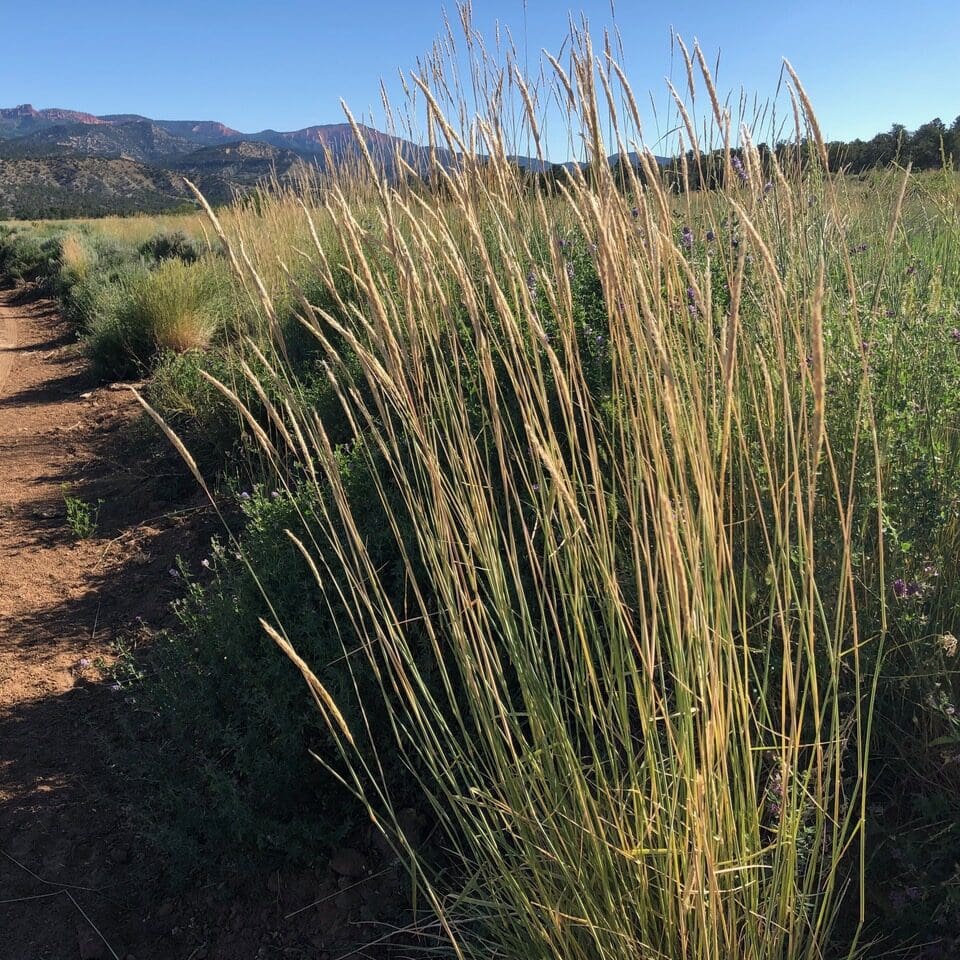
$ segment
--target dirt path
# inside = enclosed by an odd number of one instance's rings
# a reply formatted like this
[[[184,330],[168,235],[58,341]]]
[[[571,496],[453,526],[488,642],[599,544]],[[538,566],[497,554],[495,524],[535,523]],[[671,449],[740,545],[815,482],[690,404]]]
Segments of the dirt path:
[[[108,943],[118,930],[130,943],[130,919],[125,912],[124,865],[133,858],[116,803],[111,804],[104,759],[94,744],[91,723],[112,718],[115,705],[94,663],[113,659],[113,641],[135,620],[134,603],[141,604],[140,614],[158,621],[168,598],[164,589],[142,590],[170,554],[165,539],[176,524],[156,482],[139,475],[135,463],[121,466],[123,428],[133,416],[135,400],[123,389],[94,388],[74,339],[50,303],[0,290],[0,854],[0,940],[2,960],[112,956]],[[65,491],[87,501],[104,500],[95,536],[77,540],[66,523]],[[141,520],[159,514],[153,525]]]
[[[0,391],[2,391],[10,369],[12,366],[18,339],[17,335],[18,327],[16,320],[16,313],[12,310],[0,308]]]
[[[121,421],[130,402],[117,391],[104,402],[89,391],[83,364],[59,325],[55,312],[43,301],[17,303],[9,291],[0,292],[0,330],[4,330],[0,366],[0,712],[48,696],[61,694],[76,686],[78,661],[103,652],[96,639],[97,624],[90,619],[96,585],[104,580],[103,545],[99,540],[75,541],[66,526],[64,486],[77,487],[94,474],[98,454],[88,443],[93,425],[109,432]]]
[[[176,554],[196,555],[216,528],[176,456],[155,444],[132,445],[130,424],[140,408],[126,387],[94,385],[74,338],[50,302],[0,289],[0,960],[253,960],[377,955],[351,949],[382,934],[370,932],[371,904],[398,897],[401,882],[394,866],[380,871],[370,881],[337,873],[326,862],[313,869],[238,877],[170,898],[161,881],[163,869],[129,825],[123,805],[132,801],[117,785],[106,744],[114,737],[127,694],[115,691],[97,665],[114,659],[115,641],[148,642],[152,631],[170,621],[169,604],[178,586],[168,573]],[[65,509],[65,484],[69,495],[100,506],[96,534],[81,541],[72,534]]]

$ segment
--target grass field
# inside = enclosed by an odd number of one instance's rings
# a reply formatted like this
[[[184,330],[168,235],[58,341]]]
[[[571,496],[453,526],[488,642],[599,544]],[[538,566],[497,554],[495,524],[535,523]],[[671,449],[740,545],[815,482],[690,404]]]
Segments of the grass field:
[[[137,757],[157,783],[176,769],[176,788],[144,801],[145,829],[190,871],[206,854],[271,849],[306,859],[366,817],[380,826],[408,864],[425,911],[421,929],[442,955],[517,958],[812,958],[858,955],[950,956],[960,930],[958,649],[960,524],[960,180],[954,172],[880,171],[856,179],[829,175],[814,114],[796,82],[797,151],[763,157],[744,135],[736,152],[701,157],[725,170],[723,189],[674,193],[651,166],[618,183],[605,164],[555,185],[537,185],[505,162],[495,102],[474,130],[483,145],[429,186],[359,178],[194,217],[8,226],[0,243],[0,270],[45,284],[63,300],[103,377],[145,377],[152,414],[220,504],[235,502],[245,521],[207,560],[212,577],[189,581],[177,633],[157,652],[137,697],[160,746]],[[608,94],[593,70],[588,38],[576,34],[573,74],[556,74],[572,132],[598,147],[610,129],[635,138],[629,89]],[[678,118],[706,101],[710,143],[737,136],[696,56]],[[434,826],[429,843],[412,842],[402,812],[413,807]],[[430,112],[438,140],[463,148],[445,117],[438,91]],[[188,811],[218,800],[201,824]]]

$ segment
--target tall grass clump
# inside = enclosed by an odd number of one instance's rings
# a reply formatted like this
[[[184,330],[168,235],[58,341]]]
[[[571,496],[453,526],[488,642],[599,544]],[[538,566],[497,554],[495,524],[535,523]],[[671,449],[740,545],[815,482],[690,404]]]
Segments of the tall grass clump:
[[[82,282],[88,278],[96,262],[96,252],[91,246],[86,237],[77,232],[69,232],[64,235],[60,243],[60,268],[59,272],[61,281],[64,285],[69,286]]]
[[[214,261],[187,263],[177,258],[162,260],[152,271],[141,266],[133,271],[125,284],[121,275],[117,284],[118,300],[116,309],[97,315],[91,320],[87,342],[88,350],[100,375],[119,377],[143,374],[161,354],[204,350],[209,346],[220,324],[230,297],[230,284],[220,264]]]
[[[215,292],[209,273],[174,258],[165,260],[134,289],[121,319],[129,328],[143,331],[158,349],[179,352],[207,348],[215,332],[219,318]]]
[[[330,186],[316,215],[300,206],[312,292],[273,258],[250,257],[257,220],[214,225],[261,318],[245,388],[207,378],[246,420],[274,488],[302,507],[288,529],[323,622],[286,617],[267,589],[263,627],[303,675],[329,731],[319,757],[403,853],[432,911],[420,929],[460,957],[800,960],[855,953],[865,912],[866,826],[873,725],[893,601],[906,596],[907,583],[892,580],[885,474],[897,466],[876,402],[895,381],[879,358],[891,341],[884,297],[901,287],[905,175],[896,182],[868,247],[842,181],[830,177],[815,115],[791,72],[795,148],[764,156],[722,107],[699,49],[687,56],[689,90],[673,106],[691,164],[718,164],[712,193],[671,192],[642,141],[634,98],[609,46],[598,60],[585,33],[573,31],[569,66],[550,60],[551,82],[525,83],[512,58],[498,65],[468,31],[476,75],[458,84],[439,53],[414,81],[428,113],[430,141],[459,159],[433,167],[429,186],[370,175],[368,190]],[[539,187],[509,163],[505,130],[539,148],[538,109],[553,96],[566,106],[571,142],[587,143],[592,165]],[[277,303],[278,268],[336,402],[320,412],[299,368],[289,362]],[[398,764],[434,819],[433,841],[414,847],[399,827]],[[307,662],[315,628],[337,633],[341,647],[332,661]],[[604,157],[638,149],[641,163],[618,183]],[[495,91],[473,121],[457,90]],[[512,97],[520,106],[519,122],[503,114]],[[696,119],[701,87],[706,89],[706,119]]]

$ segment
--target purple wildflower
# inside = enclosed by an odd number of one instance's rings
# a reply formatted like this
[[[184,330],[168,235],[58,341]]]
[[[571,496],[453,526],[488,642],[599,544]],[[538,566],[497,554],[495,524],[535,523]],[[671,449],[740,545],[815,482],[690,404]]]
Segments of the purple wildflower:
[[[180,577],[180,574],[178,570],[174,568],[170,568],[168,571],[169,576],[175,579]]]
[[[537,277],[532,267],[526,277],[526,284],[531,297],[535,297],[537,292]]]
[[[708,228],[705,235],[707,242],[712,242],[716,240],[716,235],[714,231]]]
[[[91,662],[89,658],[84,657],[79,660],[79,666],[84,669],[90,666]]]
[[[741,182],[746,183],[749,179],[741,159],[738,155],[734,155],[731,162],[733,168]]]
[[[688,250],[693,247],[694,237],[692,229],[688,226],[684,226],[681,232],[681,242]]]
[[[631,216],[636,219],[639,215],[639,208],[635,207],[633,207],[631,211]]]
[[[773,188],[772,182],[766,182],[763,189],[764,194],[768,194]]]
[[[951,330],[950,335],[951,339],[956,343],[960,343],[960,328],[954,328]]]
[[[245,491],[242,491],[240,495],[240,499],[244,501],[246,501],[250,500],[250,496],[249,492]]]
[[[905,581],[901,578],[898,578],[893,581],[892,588],[895,596],[899,599],[904,599],[907,595],[907,586]]]

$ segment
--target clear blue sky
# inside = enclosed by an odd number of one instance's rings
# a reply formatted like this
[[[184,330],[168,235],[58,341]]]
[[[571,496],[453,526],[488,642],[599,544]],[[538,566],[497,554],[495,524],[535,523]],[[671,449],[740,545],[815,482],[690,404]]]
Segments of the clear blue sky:
[[[216,119],[248,133],[267,127],[283,130],[341,120],[340,96],[360,115],[378,110],[380,78],[396,91],[397,68],[411,70],[442,29],[440,0],[352,0],[266,3],[247,0],[156,1],[0,0],[0,19],[4,33],[0,63],[0,107],[29,101],[38,107],[64,107],[98,113],[134,112],[165,119]],[[766,100],[775,93],[783,55],[790,59],[808,89],[828,138],[868,137],[898,121],[911,128],[938,115],[948,124],[960,113],[960,3],[948,0],[792,2],[653,2],[618,0],[615,17],[625,42],[627,71],[634,89],[665,105],[664,76],[684,77],[670,57],[670,27],[690,42],[697,37],[711,61],[721,52],[719,86],[724,91],[743,89]],[[509,26],[519,45],[525,43],[532,61],[543,47],[554,53],[565,36],[568,10],[586,13],[596,34],[611,21],[610,0],[587,0],[569,7],[559,0],[474,0],[474,26],[491,36],[496,21]]]

